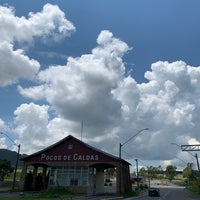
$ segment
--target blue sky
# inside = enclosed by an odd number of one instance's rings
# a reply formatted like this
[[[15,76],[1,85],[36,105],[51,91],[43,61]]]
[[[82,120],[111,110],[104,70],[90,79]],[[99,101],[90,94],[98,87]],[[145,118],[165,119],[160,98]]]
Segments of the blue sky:
[[[1,30],[0,39],[1,55],[0,68],[2,72],[0,76],[0,94],[1,98],[0,115],[0,128],[21,144],[23,153],[31,153],[45,147],[70,134],[80,138],[80,131],[81,121],[84,121],[84,140],[92,145],[117,155],[119,147],[114,144],[124,141],[145,127],[149,128],[148,134],[144,133],[135,138],[123,151],[132,151],[134,156],[149,162],[154,161],[160,162],[163,166],[167,164],[186,165],[179,159],[185,159],[187,163],[193,160],[190,155],[171,145],[171,141],[180,144],[193,144],[199,143],[199,118],[197,114],[200,108],[198,100],[200,93],[198,87],[200,80],[199,56],[200,46],[199,1],[175,0],[164,1],[156,0],[112,0],[95,1],[89,0],[81,1],[75,0],[57,1],[4,1],[0,0],[0,14]],[[2,148],[8,148],[9,142],[2,136],[0,142]],[[160,149],[160,144],[166,149],[165,154]],[[131,159],[124,154],[124,158]],[[10,13],[6,14],[9,9]]]

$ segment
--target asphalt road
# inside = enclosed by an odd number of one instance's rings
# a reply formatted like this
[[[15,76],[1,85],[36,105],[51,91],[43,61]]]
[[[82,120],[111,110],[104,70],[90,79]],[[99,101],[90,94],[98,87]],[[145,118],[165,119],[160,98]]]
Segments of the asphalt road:
[[[154,200],[152,199],[159,200],[198,200],[196,199],[200,200],[200,196],[197,196],[193,195],[185,189],[183,187],[169,186],[158,186],[156,187],[160,188],[160,197],[149,197],[147,193],[146,193],[142,196],[134,198],[128,198],[128,200],[136,200],[134,199],[143,200]]]

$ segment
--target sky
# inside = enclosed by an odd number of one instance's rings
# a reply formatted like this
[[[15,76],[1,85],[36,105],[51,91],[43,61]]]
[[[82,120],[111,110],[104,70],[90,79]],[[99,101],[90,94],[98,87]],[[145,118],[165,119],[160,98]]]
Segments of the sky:
[[[51,1],[0,0],[0,96],[1,100],[0,111],[0,131],[4,133],[0,135],[0,148],[17,149],[6,135],[13,139],[16,144],[21,144],[20,152],[30,154],[40,150],[62,139],[70,134],[95,147],[117,156],[119,155],[119,143],[123,144],[122,149],[122,158],[127,159],[134,167],[134,159],[138,158],[140,166],[160,165],[164,168],[168,165],[174,165],[181,169],[185,168],[188,162],[193,162],[194,168],[198,168],[194,156],[195,152],[190,153],[181,151],[180,145],[193,144],[200,144],[200,112],[200,64],[199,57],[200,47],[199,0],[177,0],[103,0],[99,1],[87,0],[83,1],[79,0]]]

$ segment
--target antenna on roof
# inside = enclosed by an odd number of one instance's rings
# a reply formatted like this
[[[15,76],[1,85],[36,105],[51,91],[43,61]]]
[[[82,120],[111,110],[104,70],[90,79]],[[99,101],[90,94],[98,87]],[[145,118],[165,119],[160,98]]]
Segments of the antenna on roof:
[[[83,119],[81,122],[81,140],[82,142],[83,129]]]

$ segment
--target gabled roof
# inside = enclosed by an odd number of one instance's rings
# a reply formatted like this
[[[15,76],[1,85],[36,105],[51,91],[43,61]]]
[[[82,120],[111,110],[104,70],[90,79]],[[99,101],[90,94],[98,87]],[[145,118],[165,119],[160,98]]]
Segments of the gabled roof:
[[[85,150],[90,153],[93,152],[100,155],[108,160],[116,162],[119,162],[119,157],[115,156],[112,155],[96,148],[91,146],[76,138],[71,135],[68,135],[68,136],[57,142],[46,148],[42,150],[25,157],[20,160],[26,161],[25,162],[30,160],[34,160],[41,155],[48,154],[46,153],[51,152],[55,150],[58,156],[59,151],[60,149],[63,153],[63,150],[66,154],[67,149],[68,148],[64,145],[70,142],[73,143],[73,142],[79,146],[80,149],[81,147],[84,151]],[[129,164],[127,161],[123,160],[121,161]]]

